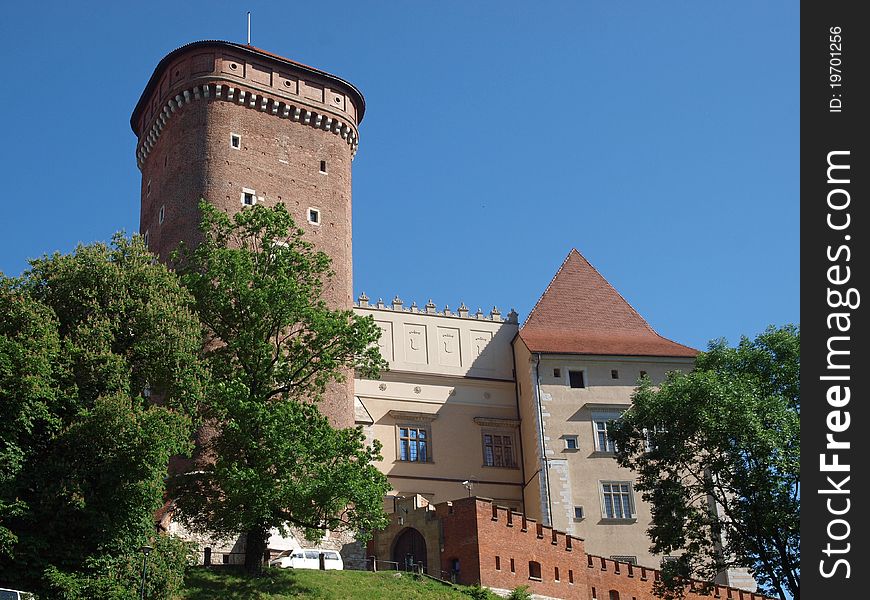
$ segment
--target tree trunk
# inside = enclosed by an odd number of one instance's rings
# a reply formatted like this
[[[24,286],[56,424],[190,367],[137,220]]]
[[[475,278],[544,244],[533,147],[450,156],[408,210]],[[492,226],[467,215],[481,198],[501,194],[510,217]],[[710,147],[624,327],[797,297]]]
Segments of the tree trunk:
[[[246,533],[245,562],[245,570],[250,574],[261,574],[264,561],[264,557],[267,547],[267,532],[264,527],[250,529]]]

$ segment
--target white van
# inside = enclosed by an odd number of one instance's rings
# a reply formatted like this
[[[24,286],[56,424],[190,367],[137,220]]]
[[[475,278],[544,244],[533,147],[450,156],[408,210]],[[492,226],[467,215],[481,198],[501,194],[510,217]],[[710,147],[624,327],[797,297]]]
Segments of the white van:
[[[19,590],[15,590],[4,588],[0,588],[0,600],[29,600],[35,597],[32,593],[28,592],[24,592]]]
[[[335,550],[323,549],[297,549],[287,556],[282,556],[274,559],[269,562],[270,566],[282,568],[315,569],[320,569],[319,554],[324,553],[324,562],[326,570],[343,570],[343,561],[339,553]]]

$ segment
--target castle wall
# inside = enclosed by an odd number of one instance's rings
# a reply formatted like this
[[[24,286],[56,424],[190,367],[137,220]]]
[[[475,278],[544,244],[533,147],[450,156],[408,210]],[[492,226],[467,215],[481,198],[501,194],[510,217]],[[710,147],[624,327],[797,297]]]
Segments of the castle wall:
[[[407,510],[392,515],[390,528],[376,535],[369,552],[380,560],[389,560],[388,553],[396,536],[409,527],[417,529],[424,536],[429,552],[428,573],[438,577],[432,565],[440,564],[441,577],[448,578],[457,558],[459,569],[455,576],[457,582],[466,585],[480,584],[500,591],[511,590],[521,585],[527,585],[532,593],[551,598],[594,600],[657,600],[652,588],[661,575],[659,570],[634,565],[587,553],[584,540],[538,523],[533,519],[499,506],[485,498],[466,498],[433,506],[426,504],[407,504]],[[717,598],[736,600],[767,600],[763,595],[725,586],[715,586],[709,595],[701,595],[699,583],[695,582],[686,587],[686,600]],[[434,563],[433,547],[438,548],[440,563]]]

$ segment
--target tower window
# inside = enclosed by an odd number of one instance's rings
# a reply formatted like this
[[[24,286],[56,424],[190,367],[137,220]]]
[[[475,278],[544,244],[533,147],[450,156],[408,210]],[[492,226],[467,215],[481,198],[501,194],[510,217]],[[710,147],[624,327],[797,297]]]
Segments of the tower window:
[[[146,196],[149,196],[151,192],[151,180],[150,178],[147,182],[146,187]]]
[[[569,370],[569,383],[571,388],[586,388],[585,384],[584,371],[579,371]]]
[[[163,223],[165,219],[165,205],[160,207],[159,211],[158,220],[159,224],[163,224]]]
[[[325,160],[321,160],[320,163],[320,172],[323,173],[327,173],[327,163]]]
[[[236,149],[240,149],[241,145],[241,136],[235,133],[231,133],[230,142],[231,148]]]
[[[321,219],[320,210],[315,208],[309,208],[307,218],[309,223],[316,225],[320,225]]]
[[[256,204],[257,198],[255,190],[244,188],[243,187],[240,199],[242,206],[252,206]]]
[[[146,231],[143,236],[143,240],[146,247],[147,248],[149,247],[149,243],[150,239],[149,230],[146,230]]]

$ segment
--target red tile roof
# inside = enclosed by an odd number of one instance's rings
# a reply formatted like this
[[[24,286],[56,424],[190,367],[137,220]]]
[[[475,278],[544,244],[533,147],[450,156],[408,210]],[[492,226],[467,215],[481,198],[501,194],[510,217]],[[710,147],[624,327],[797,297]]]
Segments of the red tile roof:
[[[658,334],[576,249],[572,249],[534,308],[519,332],[519,336],[532,352],[634,356],[695,357],[699,351],[667,339]]]

